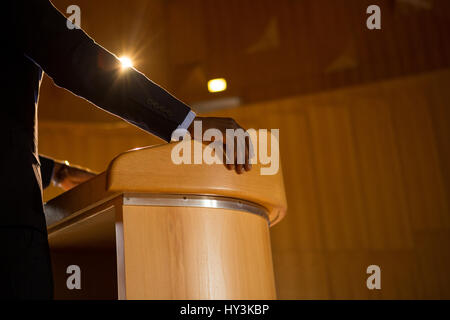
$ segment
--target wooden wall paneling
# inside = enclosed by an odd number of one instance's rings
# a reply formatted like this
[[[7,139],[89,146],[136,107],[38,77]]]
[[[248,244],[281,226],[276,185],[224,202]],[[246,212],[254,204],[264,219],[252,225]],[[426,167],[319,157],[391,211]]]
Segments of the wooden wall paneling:
[[[399,250],[412,249],[413,245],[412,233],[409,212],[403,179],[401,164],[391,113],[391,106],[388,102],[391,98],[381,89],[366,89],[362,92],[355,91],[347,100],[351,113],[353,132],[357,153],[357,165],[359,173],[364,206],[364,214],[367,218],[367,227],[369,242],[369,249],[374,250]]]
[[[415,230],[430,230],[450,227],[448,200],[445,195],[445,190],[436,143],[427,101],[423,92],[418,90],[413,94],[410,88],[416,89],[415,85],[409,84],[396,90],[388,89],[390,93],[389,101],[392,105],[391,109],[396,133],[396,144],[401,157],[403,174],[408,197],[408,201],[412,225]]]
[[[419,298],[417,286],[418,280],[417,276],[415,256],[412,252],[402,251],[385,251],[359,251],[343,252],[335,251],[327,254],[327,263],[331,266],[328,270],[331,284],[332,299],[415,299]],[[379,265],[381,269],[381,290],[367,290],[366,283],[368,276],[366,272],[367,267],[373,264]]]
[[[272,251],[275,274],[275,278],[277,289],[277,295],[278,299],[332,299],[330,288],[330,276],[327,269],[329,262],[326,258],[325,253],[319,250],[286,250],[278,247]],[[272,239],[281,237],[273,233],[270,234]]]
[[[450,138],[450,110],[449,106],[450,96],[450,92],[448,89],[448,79],[445,77],[446,73],[439,73],[434,81],[426,86],[426,96],[428,103],[428,108],[432,123],[433,133],[436,143],[439,159],[440,169],[445,187],[447,203],[450,201],[450,168],[448,165],[450,162]],[[450,210],[446,212],[450,215]]]
[[[450,260],[449,255],[449,183],[450,143],[448,139],[450,127],[449,96],[450,70],[307,96],[272,101],[218,112],[211,115],[231,116],[247,128],[280,128],[280,145],[288,202],[288,214],[285,220],[271,230],[271,237],[278,297],[282,299],[315,298],[366,298],[371,299],[448,298]],[[82,152],[82,159],[92,159],[86,165],[102,167],[117,153],[128,147],[157,143],[144,133],[132,127],[120,128],[93,125],[79,126],[80,134],[76,135],[72,126],[41,124],[41,152],[61,155],[70,160]],[[382,269],[382,291],[369,291],[365,288],[366,268],[371,264],[379,264]],[[72,139],[85,139],[93,137],[93,142],[72,144]]]
[[[420,298],[425,299],[450,299],[450,277],[448,271],[450,267],[450,252],[449,248],[450,240],[450,233],[448,229],[446,230],[419,231],[415,232],[415,262],[418,272],[418,276],[416,284],[418,292]]]
[[[351,128],[351,122],[349,110],[345,106],[333,104],[330,98],[321,96],[318,100],[316,105],[309,110],[309,114],[312,132],[312,152],[314,156],[319,193],[320,213],[324,229],[325,245],[328,250],[368,248],[368,237],[366,228],[367,222],[363,210],[361,183],[359,180],[355,146]]]

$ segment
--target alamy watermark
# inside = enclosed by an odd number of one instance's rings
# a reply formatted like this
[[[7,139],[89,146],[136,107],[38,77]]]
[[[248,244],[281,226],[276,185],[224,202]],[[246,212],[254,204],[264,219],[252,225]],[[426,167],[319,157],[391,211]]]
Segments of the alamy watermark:
[[[70,290],[75,290],[73,289],[81,290],[81,268],[77,265],[69,265],[66,269],[66,273],[69,274],[69,275],[66,281],[66,287]]]
[[[369,30],[380,30],[381,28],[381,10],[379,6],[377,5],[371,5],[367,8],[366,13],[371,15],[366,19],[366,25]]]
[[[202,121],[194,121],[194,136],[193,138],[187,130],[181,129],[175,130],[172,135],[172,141],[181,141],[173,147],[171,154],[172,162],[177,165],[186,164],[237,164],[244,165],[247,157],[250,164],[261,164],[260,171],[260,175],[274,175],[278,173],[280,160],[279,151],[279,129],[272,129],[269,131],[266,129],[249,129],[245,131],[242,129],[226,129],[225,138],[220,130],[212,128],[202,132]],[[201,144],[191,144],[192,139],[208,145],[204,149]],[[225,150],[223,141],[226,141],[226,145]]]
[[[66,12],[67,14],[71,14],[67,19],[66,24],[67,28],[71,30],[76,29],[81,29],[81,10],[79,6],[75,5],[71,5],[67,7]]]
[[[366,285],[369,290],[373,290],[375,289],[380,290],[381,288],[381,268],[377,265],[371,265],[367,267],[366,273],[371,275],[367,278]]]

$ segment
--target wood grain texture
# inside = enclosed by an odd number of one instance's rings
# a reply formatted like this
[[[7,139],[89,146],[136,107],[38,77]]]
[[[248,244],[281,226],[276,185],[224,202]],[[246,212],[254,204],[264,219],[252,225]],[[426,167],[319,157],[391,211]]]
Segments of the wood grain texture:
[[[72,261],[81,263],[90,272],[88,289],[83,294],[75,295],[66,290],[63,276],[57,277],[58,298],[81,298],[115,297],[122,299],[270,299],[276,298],[269,234],[269,218],[273,225],[284,217],[286,210],[286,201],[281,171],[272,176],[261,176],[257,164],[253,172],[240,175],[233,171],[229,171],[222,165],[174,165],[171,161],[171,151],[175,143],[125,152],[113,159],[105,172],[47,202],[45,208],[47,218],[53,221],[48,228],[49,242],[52,249],[55,269],[59,275],[72,251]],[[128,192],[139,192],[143,194],[182,194],[212,195],[251,201],[267,209],[267,216],[224,209],[173,207],[134,206],[123,205],[123,196]],[[82,252],[91,250],[116,251],[115,263],[107,269],[117,276],[117,286],[107,286],[105,290],[94,290],[95,272],[100,272],[95,255],[89,258],[83,257]],[[117,294],[107,293],[112,287],[116,288]],[[192,142],[203,148],[200,142]],[[107,259],[113,260],[110,253]]]
[[[107,171],[107,182],[106,189],[111,192],[121,191],[151,193],[212,195],[228,197],[250,201],[265,207],[268,211],[272,226],[283,218],[287,209],[283,177],[281,167],[275,175],[261,175],[260,169],[263,165],[255,164],[250,172],[239,175],[234,171],[228,170],[221,164],[202,165],[190,164],[175,165],[171,159],[171,153],[176,144],[173,143],[159,146],[129,151],[121,154],[111,161]],[[196,141],[192,141],[191,151],[197,145],[203,150],[208,147]]]
[[[177,165],[172,162],[171,157],[172,150],[176,144],[172,143],[164,145],[142,148],[121,153],[112,160],[106,171],[71,190],[54,198],[46,204],[46,215],[64,217],[91,206],[96,206],[99,201],[104,201],[109,198],[114,198],[117,194],[127,192],[138,192],[156,194],[188,194],[221,196],[249,201],[257,204],[267,209],[272,226],[283,218],[287,211],[285,191],[281,166],[275,175],[261,175],[260,169],[263,165],[257,164],[253,165],[253,170],[240,175],[233,171],[227,170],[223,164],[202,165],[186,164]],[[192,151],[197,144],[201,151],[208,147],[196,141],[192,141]]]
[[[272,263],[268,225],[265,219],[257,215],[228,210],[200,208],[124,206],[123,215],[124,258],[127,299],[272,299],[276,297]]]
[[[250,128],[280,128],[280,147],[289,213],[282,222],[271,229],[272,250],[278,298],[285,299],[407,299],[418,298],[431,299],[450,298],[449,226],[450,212],[450,92],[450,69],[316,94],[260,103],[212,114],[236,118],[241,125]],[[71,160],[100,171],[105,170],[113,155],[129,148],[154,144],[151,139],[140,131],[120,125],[106,127],[95,124],[68,124],[40,123],[40,151]],[[382,290],[378,292],[370,291],[365,287],[366,267],[372,264],[379,264],[382,270]],[[407,51],[408,41],[399,41],[398,35],[393,35],[392,43]],[[406,57],[406,62],[401,58],[397,69],[403,72],[414,59]]]

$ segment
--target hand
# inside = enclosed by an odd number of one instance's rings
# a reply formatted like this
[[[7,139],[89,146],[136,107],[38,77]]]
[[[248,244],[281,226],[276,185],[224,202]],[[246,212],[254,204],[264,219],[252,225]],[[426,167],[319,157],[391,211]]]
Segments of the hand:
[[[65,190],[68,190],[96,176],[96,174],[86,169],[79,167],[71,166],[65,163],[55,162],[53,175],[52,180],[55,185]]]
[[[234,149],[232,157],[233,159],[232,164],[226,164],[226,152],[224,151],[224,163],[228,170],[234,170],[239,174],[243,173],[245,168],[245,171],[250,171],[252,166],[250,162],[251,155],[250,154],[251,146],[251,142],[248,134],[245,138],[245,142],[241,141],[246,145],[238,145],[239,141],[238,141],[237,137],[234,137]],[[191,135],[191,137],[195,138],[194,133],[194,125],[195,121],[202,121],[202,130],[203,132],[209,129],[215,129],[219,130],[222,134],[223,140],[223,150],[227,150],[226,149],[226,129],[234,129],[232,130],[240,129],[245,130],[231,118],[207,117],[196,117],[192,123],[188,130]],[[245,148],[245,156],[244,161],[241,165],[237,163],[237,147]],[[208,144],[211,142],[209,141],[202,141],[203,143]]]

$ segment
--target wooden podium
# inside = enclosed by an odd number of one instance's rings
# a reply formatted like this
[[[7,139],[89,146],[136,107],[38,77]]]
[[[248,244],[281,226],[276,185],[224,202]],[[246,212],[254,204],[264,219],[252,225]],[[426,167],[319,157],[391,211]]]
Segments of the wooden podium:
[[[281,168],[276,175],[260,175],[260,165],[253,165],[252,171],[239,175],[221,165],[175,165],[171,160],[173,144],[132,150],[115,157],[105,172],[46,203],[45,208],[53,267],[56,299],[276,299],[269,233],[269,227],[280,221],[286,212],[286,201]],[[67,282],[72,280],[73,271],[68,266],[78,266],[80,270],[81,289],[68,289]]]

